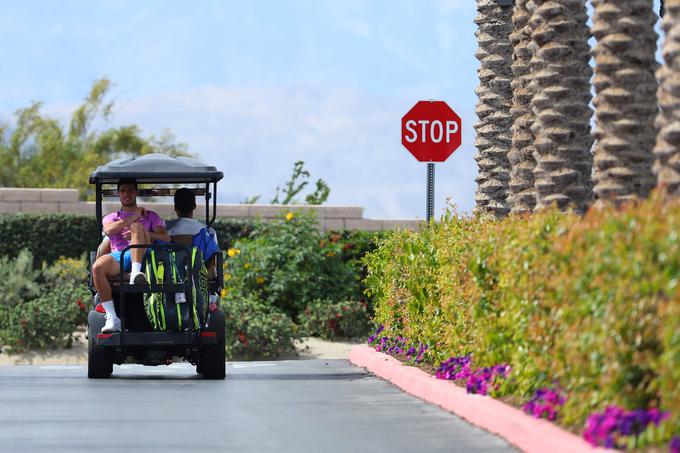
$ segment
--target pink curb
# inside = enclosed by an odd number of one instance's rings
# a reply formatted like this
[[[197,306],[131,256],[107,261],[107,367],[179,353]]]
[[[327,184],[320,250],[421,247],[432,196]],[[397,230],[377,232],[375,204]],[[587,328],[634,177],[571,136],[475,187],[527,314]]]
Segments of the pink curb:
[[[352,347],[349,357],[350,362],[367,370],[399,387],[404,391],[452,412],[473,424],[500,436],[512,444],[527,452],[546,453],[612,452],[612,450],[594,448],[583,439],[562,429],[550,422],[532,417],[517,409],[487,396],[468,394],[466,390],[449,381],[439,380],[416,367],[406,366],[391,356],[376,351],[366,345],[357,345]]]

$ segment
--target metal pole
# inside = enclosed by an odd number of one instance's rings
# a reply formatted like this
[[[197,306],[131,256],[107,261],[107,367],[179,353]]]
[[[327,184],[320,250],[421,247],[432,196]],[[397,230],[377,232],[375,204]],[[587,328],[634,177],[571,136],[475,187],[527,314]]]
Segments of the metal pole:
[[[434,216],[434,173],[435,167],[434,163],[427,163],[427,193],[426,220],[428,225]]]

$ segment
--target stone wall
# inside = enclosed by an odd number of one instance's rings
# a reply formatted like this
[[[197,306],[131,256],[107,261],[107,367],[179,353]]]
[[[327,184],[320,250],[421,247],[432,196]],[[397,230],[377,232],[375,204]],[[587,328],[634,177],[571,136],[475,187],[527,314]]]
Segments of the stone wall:
[[[363,208],[359,206],[327,206],[289,205],[285,206],[257,204],[217,204],[217,218],[243,220],[252,218],[273,219],[283,210],[289,211],[308,210],[316,212],[320,225],[326,230],[354,229],[371,231],[402,227],[415,229],[422,221],[418,220],[368,219],[363,218]],[[77,189],[44,189],[22,188],[0,188],[0,214],[33,213],[64,213],[90,215],[95,216],[95,202],[80,202]],[[140,205],[153,210],[166,219],[175,217],[172,203],[140,202]],[[104,214],[119,209],[121,204],[108,200],[103,203]],[[205,204],[198,204],[196,212],[197,219],[204,216]]]

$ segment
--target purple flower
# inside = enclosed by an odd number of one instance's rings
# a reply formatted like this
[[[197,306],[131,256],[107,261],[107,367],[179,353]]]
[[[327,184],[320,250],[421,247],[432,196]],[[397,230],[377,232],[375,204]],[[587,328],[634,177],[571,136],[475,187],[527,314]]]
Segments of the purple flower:
[[[471,374],[470,366],[471,362],[471,357],[467,354],[466,356],[452,357],[441,363],[436,373],[436,377],[439,379],[454,380],[467,380]]]
[[[559,390],[548,388],[542,388],[537,390],[531,400],[524,405],[523,408],[524,412],[538,418],[545,418],[553,422],[557,418],[558,412],[558,408],[563,405],[566,400],[566,397],[562,396]]]
[[[630,411],[614,406],[608,406],[603,413],[596,413],[590,416],[586,423],[586,428],[584,432],[584,438],[594,446],[601,445],[610,448],[616,448],[621,446],[619,441],[621,437],[632,436],[638,436],[647,429],[650,424],[658,425],[670,415],[666,412],[663,412],[656,408],[652,408],[647,410],[642,409]]]
[[[680,453],[680,436],[677,436],[672,439],[670,443],[669,448],[670,453]]]
[[[421,343],[416,347],[415,343],[400,335],[395,337],[390,337],[384,336],[379,338],[378,335],[385,329],[382,325],[376,330],[375,334],[370,336],[367,343],[377,351],[386,353],[392,355],[403,356],[405,355],[408,362],[412,362],[419,363],[423,361],[425,352],[429,347]]]

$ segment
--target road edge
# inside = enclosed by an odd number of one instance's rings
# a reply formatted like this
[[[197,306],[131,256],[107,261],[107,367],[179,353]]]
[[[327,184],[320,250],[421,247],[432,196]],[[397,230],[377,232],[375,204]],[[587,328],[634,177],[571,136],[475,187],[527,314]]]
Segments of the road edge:
[[[352,364],[362,367],[379,377],[385,379],[408,393],[441,407],[463,418],[472,424],[500,436],[512,444],[529,453],[543,453],[547,451],[553,453],[606,452],[611,450],[593,447],[582,438],[564,430],[550,422],[532,417],[518,409],[487,396],[468,394],[466,390],[450,381],[440,380],[415,367],[405,366],[399,361],[389,355],[378,352],[366,345],[355,345],[350,351],[349,360]]]

